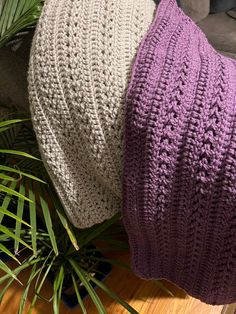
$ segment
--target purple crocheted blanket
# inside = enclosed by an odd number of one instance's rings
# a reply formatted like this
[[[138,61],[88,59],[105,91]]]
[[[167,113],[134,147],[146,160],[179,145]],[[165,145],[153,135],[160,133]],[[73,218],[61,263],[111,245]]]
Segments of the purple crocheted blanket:
[[[222,304],[236,302],[236,127],[236,62],[221,55],[213,49],[202,32],[194,23],[177,5],[175,0],[162,0],[157,9],[153,23],[141,44],[136,58],[126,99],[125,151],[124,158],[123,193],[123,219],[129,238],[131,248],[133,269],[140,276],[147,279],[157,279],[164,278],[177,284],[193,296],[211,304]]]

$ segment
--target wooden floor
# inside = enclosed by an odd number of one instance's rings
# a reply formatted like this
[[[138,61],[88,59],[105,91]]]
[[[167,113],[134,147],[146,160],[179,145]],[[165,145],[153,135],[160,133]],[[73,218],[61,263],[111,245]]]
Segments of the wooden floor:
[[[207,305],[187,295],[181,290],[169,283],[165,283],[170,290],[175,294],[175,297],[170,297],[158,287],[155,283],[142,280],[138,278],[133,274],[127,270],[114,266],[112,272],[106,280],[106,284],[111,288],[122,298],[128,302],[141,314],[219,314],[222,312],[223,306],[213,306]],[[22,288],[16,281],[6,294],[0,307],[0,314],[17,314],[17,311],[22,290]],[[113,301],[101,291],[97,290],[107,310],[107,314],[120,314],[127,313],[127,311]],[[37,304],[32,314],[53,314],[52,306],[51,304],[40,300]],[[80,314],[81,312],[79,308],[69,309],[63,304],[61,304],[61,314]],[[88,314],[97,314],[98,312],[88,297],[85,301]],[[47,298],[50,298],[51,294],[51,286],[48,282],[44,287],[42,295]],[[30,290],[27,307],[29,307],[33,292]],[[27,274],[26,272],[20,278],[23,282]]]

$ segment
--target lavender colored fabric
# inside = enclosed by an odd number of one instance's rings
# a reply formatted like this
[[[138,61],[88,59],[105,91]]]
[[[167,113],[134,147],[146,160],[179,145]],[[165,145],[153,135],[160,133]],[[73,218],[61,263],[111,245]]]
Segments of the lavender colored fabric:
[[[136,58],[126,99],[126,111],[123,186],[123,219],[129,238],[132,256],[132,266],[135,272],[144,279],[164,278],[178,285],[191,295],[207,303],[216,304],[236,302],[236,121],[236,62],[217,53],[208,42],[205,36],[192,20],[183,13],[174,0],[162,0],[157,9],[154,21],[141,44]]]

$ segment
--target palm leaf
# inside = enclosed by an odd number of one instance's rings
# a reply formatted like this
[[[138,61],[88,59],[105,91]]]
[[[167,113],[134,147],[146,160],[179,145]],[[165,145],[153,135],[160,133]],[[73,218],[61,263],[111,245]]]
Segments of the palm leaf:
[[[3,252],[10,257],[16,261],[17,261],[18,264],[22,264],[20,262],[11,251],[2,244],[0,242],[0,252]]]
[[[18,314],[23,314],[24,309],[26,301],[27,301],[27,297],[28,295],[29,289],[33,280],[37,275],[39,273],[40,269],[37,270],[37,264],[34,264],[30,272],[30,275],[25,288],[22,294],[19,307]]]
[[[11,167],[0,165],[0,171],[4,171],[8,173],[10,172],[18,174],[21,176],[24,176],[36,181],[46,184],[46,182],[35,176],[28,173],[26,173],[24,172]]]
[[[13,150],[0,149],[0,153],[8,154],[17,155],[23,157],[25,157],[37,160],[39,160],[37,161],[41,160],[27,153],[21,151]]]
[[[0,128],[0,133],[5,132],[11,128],[9,127],[4,127]]]
[[[43,276],[43,277],[40,282],[36,289],[34,297],[31,303],[31,305],[28,313],[31,314],[35,304],[39,296],[39,294],[48,275],[53,265],[54,261],[54,259],[52,259],[48,266],[47,267],[47,268]]]
[[[30,267],[39,262],[41,263],[43,259],[44,258],[40,258],[34,259],[30,258],[26,260],[28,261],[22,262],[22,265],[19,266],[13,270],[12,271],[15,276],[16,276],[22,271]],[[5,275],[0,277],[0,285],[1,285],[7,280],[11,279],[12,275],[8,273]]]
[[[118,303],[122,305],[129,313],[134,314],[138,314],[138,312],[126,302],[119,297],[115,292],[111,290],[103,283],[92,276],[88,273],[87,274],[88,278],[92,281],[99,287],[108,295]],[[85,276],[85,271],[81,270],[84,274]]]
[[[55,235],[52,225],[52,221],[50,211],[48,205],[41,192],[41,188],[39,194],[39,195],[41,207],[43,212],[45,224],[46,224],[47,230],[49,234],[52,246],[54,251],[57,256],[59,254]]]
[[[35,25],[40,15],[42,8],[43,0],[2,0],[0,7],[0,48],[6,44],[10,40],[15,36],[24,30],[31,26]]]
[[[0,235],[0,240],[1,242],[8,241],[9,241],[9,237],[7,235],[3,234]]]
[[[33,202],[28,198],[18,192],[17,192],[13,189],[7,187],[1,184],[0,185],[0,191],[4,192],[10,195],[13,195],[25,200],[31,202],[29,203]],[[2,206],[3,208],[3,205]]]
[[[0,269],[4,271],[4,272],[15,280],[17,280],[22,286],[22,284],[18,278],[16,276],[12,270],[1,260],[0,261]]]
[[[8,181],[18,181],[19,179],[14,178],[4,174],[5,173],[0,173],[0,179]]]
[[[57,197],[55,191],[50,187],[48,190],[50,198],[52,199],[54,207],[63,226],[67,233],[72,244],[76,250],[79,250],[79,248],[76,237],[74,233],[73,228],[66,215],[61,203]]]
[[[32,248],[24,241],[20,238],[18,237],[12,232],[7,228],[5,226],[1,225],[0,226],[0,232],[1,232],[14,240],[18,241],[19,242],[29,249],[32,250]]]
[[[82,299],[80,295],[76,281],[74,276],[72,273],[72,279],[74,288],[77,298],[78,303],[80,306],[82,313],[83,314],[87,314],[87,312]]]
[[[11,120],[1,121],[0,124],[0,128],[1,128],[11,125],[18,123],[20,123],[24,121],[28,121],[30,119],[13,119]]]
[[[35,195],[32,189],[32,185],[30,182],[29,189],[29,197],[33,202],[29,204],[30,216],[30,221],[32,228],[31,232],[32,246],[33,247],[34,255],[36,255],[37,249],[37,234],[36,236],[37,228],[36,212]]]
[[[29,227],[30,229],[31,227],[31,225],[30,225],[26,222],[23,220],[22,219],[20,215],[18,217],[18,214],[16,215],[9,211],[4,208],[0,207],[0,213],[1,213],[16,220],[17,223],[23,224]]]
[[[12,198],[12,194],[8,193],[4,196],[3,202],[2,200],[1,208],[5,209],[6,210],[7,210]],[[17,183],[18,182],[12,182],[10,185],[9,189],[8,187],[7,189],[13,191],[15,190]],[[0,223],[1,223],[4,216],[3,212],[0,212]],[[5,187],[5,186],[7,183],[8,182],[4,180],[3,182],[2,180],[2,186]],[[0,192],[3,191],[1,192],[6,192],[6,190],[5,191],[1,189],[1,184],[0,187]]]
[[[37,144],[34,131],[33,130],[32,124],[27,122],[28,119],[14,119],[10,121],[22,120],[22,122],[21,123],[17,123],[10,125],[9,129],[7,131],[6,129],[4,133],[1,133],[0,142],[0,147],[4,147],[5,149],[22,150],[26,152],[31,153],[37,146]],[[1,122],[7,122],[8,120],[4,121]]]
[[[87,274],[82,270],[82,269],[74,260],[70,259],[69,259],[69,261],[72,267],[82,283],[88,292],[98,311],[98,313],[102,314],[106,314],[106,311],[100,299],[95,291],[91,285],[89,281],[86,277]]]
[[[53,289],[54,292],[53,297],[53,304],[54,314],[59,314],[59,310],[61,297],[62,290],[64,279],[64,268],[62,264],[60,267],[60,269],[54,280]]]
[[[21,222],[23,215],[24,205],[24,201],[23,199],[19,199],[17,205],[17,217],[21,220],[17,220],[16,222],[15,233],[17,237],[20,237],[21,231],[21,227],[22,223]],[[25,188],[23,184],[21,184],[20,187],[19,192],[21,195],[25,195]],[[20,242],[16,241],[14,243],[14,249],[15,253],[17,253],[19,249],[19,243]]]

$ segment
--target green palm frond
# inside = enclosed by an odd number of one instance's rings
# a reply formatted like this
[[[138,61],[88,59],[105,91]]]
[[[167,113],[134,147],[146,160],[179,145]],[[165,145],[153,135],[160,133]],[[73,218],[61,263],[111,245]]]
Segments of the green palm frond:
[[[34,133],[33,133],[31,124],[27,121],[26,121],[19,124],[18,123],[10,127],[9,126],[7,131],[2,134],[1,135],[0,143],[0,147],[3,147],[7,149],[19,150],[26,149],[26,152],[31,153],[35,150],[36,146],[35,144],[36,142]],[[1,131],[3,129],[1,128],[0,128]]]
[[[0,165],[0,171],[4,171],[6,173],[15,173],[19,175],[19,178],[26,177],[31,179],[42,183],[47,183],[37,177],[34,176],[28,173],[22,172],[24,171],[18,170],[16,169],[11,167],[5,166]],[[14,181],[18,179],[13,179],[15,180],[8,180],[10,181]],[[1,176],[0,174],[0,178],[1,180]],[[6,180],[6,178],[3,179]]]
[[[18,34],[30,27],[35,25],[40,15],[42,9],[43,1],[41,0],[1,0],[0,5],[0,48],[4,46],[10,40]]]
[[[31,246],[22,240],[21,236],[22,230],[31,230],[32,241],[36,232],[29,224],[22,219],[24,208],[28,207],[32,208],[36,198],[30,194],[28,198],[26,195],[25,182],[25,177],[28,180],[35,180],[41,183],[45,183],[42,180],[30,174],[23,172],[16,168],[17,158],[20,158],[20,160],[27,159],[27,158],[39,161],[33,156],[27,153],[13,149],[16,142],[17,134],[16,130],[20,130],[19,125],[25,123],[27,119],[13,119],[9,120],[4,120],[0,121],[0,150],[1,156],[9,156],[3,160],[5,165],[3,165],[0,160],[0,230],[0,235],[6,235],[10,239],[14,241],[15,252],[17,252],[20,244],[31,249]],[[15,228],[10,229],[4,226],[4,216],[9,222],[9,218],[15,220]],[[3,141],[4,136],[6,136],[8,145],[6,150],[5,146],[1,146]],[[14,131],[15,137],[8,136],[13,129]],[[2,246],[0,250],[1,251],[6,253],[6,249]],[[35,253],[36,246],[34,245],[33,248]],[[24,143],[23,138],[22,141]]]
[[[0,148],[4,148],[4,149],[21,151],[22,150],[26,153],[32,154],[34,150],[36,150],[37,147],[36,142],[35,135],[33,131],[32,126],[30,122],[30,119],[12,119],[10,120],[1,120],[0,123]]]
[[[17,173],[23,176],[27,176],[34,180],[38,180],[36,178],[42,178],[47,181],[49,178],[46,170],[41,160],[39,162],[40,155],[36,138],[32,125],[28,119],[16,119],[20,115],[16,110],[10,115],[15,118],[9,121],[12,121],[11,125],[8,120],[0,121],[0,149],[2,148],[7,149],[9,153],[5,154],[0,154],[0,172],[2,169],[3,165],[6,167],[12,166],[12,156],[9,152],[19,151],[24,152],[23,157],[19,154],[14,156],[14,166],[15,170],[9,171],[9,176],[11,172]],[[32,155],[38,158],[23,158],[26,156],[25,153]],[[4,130],[2,129],[7,128]]]
[[[14,125],[14,124],[22,122],[27,120],[29,119],[13,119],[11,120],[1,121],[0,124],[0,128],[2,128],[8,126]]]
[[[22,285],[22,284],[13,272],[8,266],[9,265],[6,265],[1,259],[0,261],[0,269],[3,271],[13,279],[16,280]]]

